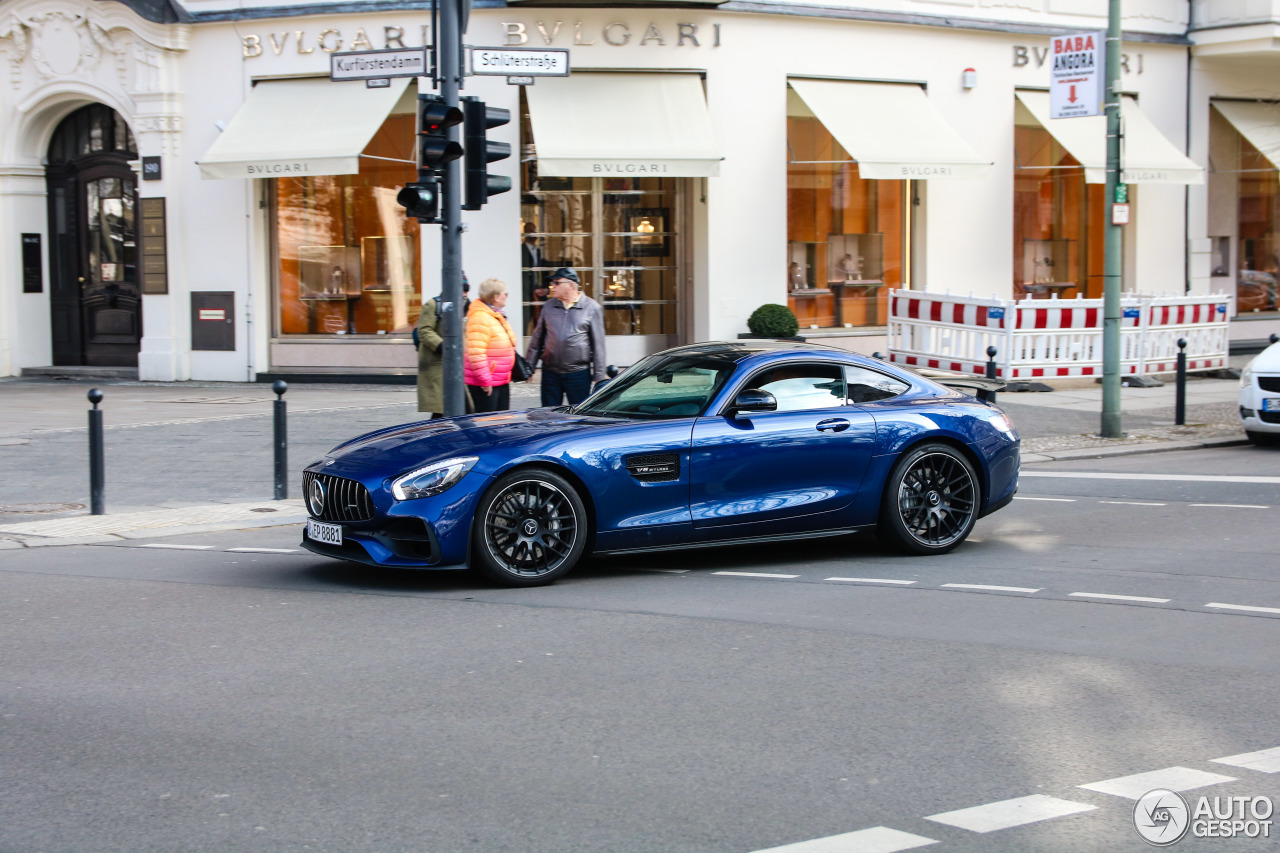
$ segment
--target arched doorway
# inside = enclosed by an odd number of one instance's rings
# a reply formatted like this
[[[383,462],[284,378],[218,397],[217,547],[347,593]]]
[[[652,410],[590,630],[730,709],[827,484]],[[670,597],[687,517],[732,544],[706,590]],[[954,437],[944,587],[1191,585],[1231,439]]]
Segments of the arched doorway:
[[[47,178],[49,210],[52,345],[54,365],[136,366],[141,334],[141,303],[138,283],[136,219],[136,178],[128,162],[137,159],[137,146],[126,122],[112,108],[95,103],[73,112],[58,125],[48,150]]]

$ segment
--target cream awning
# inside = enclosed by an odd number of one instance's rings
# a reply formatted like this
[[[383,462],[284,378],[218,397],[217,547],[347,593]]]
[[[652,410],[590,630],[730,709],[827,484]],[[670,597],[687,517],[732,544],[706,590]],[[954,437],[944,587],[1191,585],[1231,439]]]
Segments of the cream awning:
[[[651,176],[674,177],[717,177],[722,157],[715,142],[700,77],[690,74],[631,74],[583,73],[561,78],[545,77],[526,89],[539,175],[564,177]]]
[[[1212,105],[1276,168],[1280,168],[1280,106],[1275,104],[1225,101],[1213,101]]]
[[[330,82],[326,77],[260,82],[251,91],[241,107],[198,164],[204,179],[225,179],[356,174],[359,170],[359,156],[405,92],[410,78],[392,78],[389,88],[367,88],[359,82]]]
[[[1204,182],[1204,169],[1193,162],[1162,134],[1142,111],[1133,97],[1123,96],[1121,106],[1123,134],[1121,183],[1157,183],[1200,184]],[[1106,183],[1106,117],[1102,115],[1067,119],[1050,119],[1050,93],[1035,91],[1017,91],[1017,98],[1043,127],[1077,160],[1085,167],[1086,183]]]
[[[993,163],[982,158],[945,120],[919,85],[909,84],[803,79],[790,79],[790,86],[859,166],[859,177],[873,179],[987,178]]]

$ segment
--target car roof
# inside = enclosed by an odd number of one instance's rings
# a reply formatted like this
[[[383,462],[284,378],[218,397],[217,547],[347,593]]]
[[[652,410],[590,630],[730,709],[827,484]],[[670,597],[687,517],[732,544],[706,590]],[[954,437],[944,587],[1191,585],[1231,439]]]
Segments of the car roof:
[[[770,339],[748,339],[736,341],[716,341],[685,345],[666,350],[663,354],[700,355],[725,358],[737,362],[754,356],[774,353],[812,354],[825,356],[836,355],[860,355],[847,350],[827,345],[798,341]]]

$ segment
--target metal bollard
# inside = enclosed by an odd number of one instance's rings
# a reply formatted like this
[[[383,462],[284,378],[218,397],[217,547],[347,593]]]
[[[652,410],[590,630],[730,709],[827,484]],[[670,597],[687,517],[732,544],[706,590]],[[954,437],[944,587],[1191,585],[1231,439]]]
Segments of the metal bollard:
[[[277,398],[274,403],[274,499],[283,501],[287,496],[287,442],[286,403],[283,398],[288,386],[284,380],[276,380],[271,387]]]
[[[104,515],[104,468],[103,413],[98,407],[104,396],[102,392],[95,388],[88,391],[87,398],[94,406],[88,413],[89,452],[91,515]]]
[[[878,351],[872,353],[872,358],[883,361],[884,359],[884,355]]]
[[[998,375],[998,367],[995,358],[998,351],[995,346],[989,346],[985,349],[989,359],[985,368],[985,374],[987,378],[995,379]],[[997,395],[995,391],[988,391],[982,399],[995,404]]]
[[[1179,338],[1177,344],[1179,351],[1177,357],[1176,389],[1175,404],[1175,425],[1185,425],[1186,417],[1186,367],[1187,363],[1185,349],[1188,341],[1184,338]]]
[[[1274,344],[1280,341],[1280,334],[1272,333],[1269,338],[1269,343]]]

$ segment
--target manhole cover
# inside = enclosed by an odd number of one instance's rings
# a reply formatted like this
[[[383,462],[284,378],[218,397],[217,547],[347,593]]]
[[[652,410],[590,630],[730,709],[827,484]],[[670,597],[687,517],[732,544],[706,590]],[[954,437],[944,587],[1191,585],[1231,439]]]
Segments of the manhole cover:
[[[264,513],[274,512],[278,511],[274,508],[262,507],[257,508],[253,508],[249,511],[253,512]]]
[[[24,503],[20,504],[0,505],[0,513],[9,514],[37,514],[67,512],[85,509],[84,505],[76,503]]]

